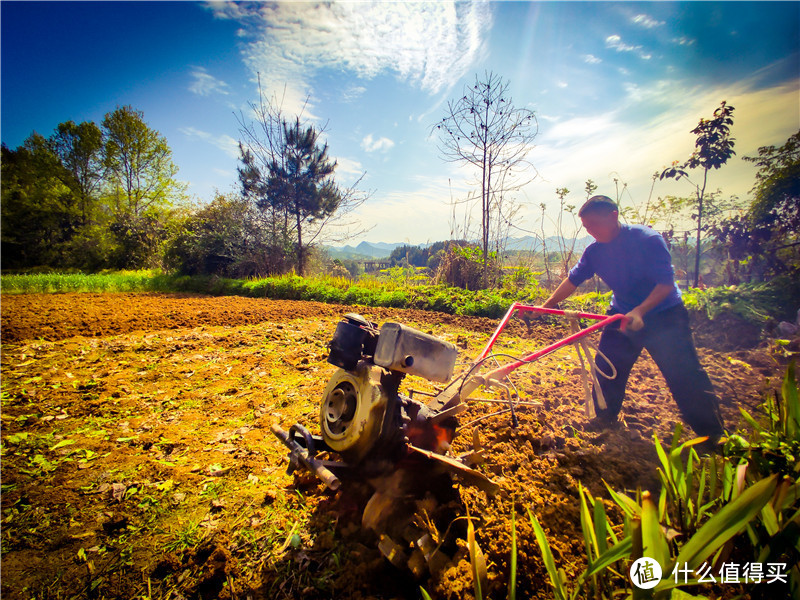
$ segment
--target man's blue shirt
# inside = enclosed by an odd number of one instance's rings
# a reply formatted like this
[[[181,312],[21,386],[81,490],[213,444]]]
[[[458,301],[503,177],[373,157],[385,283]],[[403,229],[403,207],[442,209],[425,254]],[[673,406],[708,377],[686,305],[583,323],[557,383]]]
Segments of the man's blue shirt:
[[[597,274],[613,292],[611,307],[622,313],[628,313],[645,300],[657,284],[673,285],[673,291],[659,304],[649,312],[656,312],[667,309],[682,303],[680,291],[674,281],[674,273],[668,248],[664,240],[660,234],[645,226],[620,224],[620,233],[611,241],[606,243],[594,242],[586,248],[579,261],[570,271],[568,277],[571,283],[577,286]]]

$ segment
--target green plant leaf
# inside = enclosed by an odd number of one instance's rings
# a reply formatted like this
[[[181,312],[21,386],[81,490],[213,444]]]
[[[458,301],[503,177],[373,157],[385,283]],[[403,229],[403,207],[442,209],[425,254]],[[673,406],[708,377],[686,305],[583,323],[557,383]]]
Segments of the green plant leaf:
[[[624,494],[620,494],[615,491],[604,481],[606,487],[615,503],[619,506],[628,517],[641,517],[641,507],[633,500]]]
[[[631,536],[628,536],[610,548],[599,557],[585,573],[585,577],[590,577],[600,572],[621,559],[630,557],[633,545]]]
[[[468,519],[467,539],[473,578],[475,596],[476,600],[482,600],[482,590],[481,581],[485,578],[486,572],[486,566],[485,559],[481,550],[476,541],[474,527],[472,523],[472,519],[468,515]]]
[[[6,442],[14,444],[18,444],[21,442],[26,440],[29,436],[29,432],[17,432],[19,433],[12,434],[6,437],[5,440]]]
[[[594,505],[594,534],[596,545],[596,552],[597,556],[604,554],[608,548],[606,538],[608,526],[605,510],[602,502],[598,500]]]
[[[598,549],[598,543],[587,498],[588,492],[579,483],[580,508],[581,528],[584,539],[588,559],[590,566],[599,554]]]
[[[642,533],[643,555],[652,558],[658,562],[663,571],[667,568],[670,558],[669,548],[660,523],[658,517],[658,512],[657,507],[651,498],[649,492],[643,492],[642,499]]]
[[[800,401],[798,398],[798,391],[795,374],[795,361],[792,360],[787,369],[781,389],[784,408],[784,434],[791,439],[797,439],[798,433],[800,433]]]
[[[771,498],[777,486],[777,476],[773,475],[760,481],[743,491],[738,498],[725,506],[698,530],[692,538],[685,543],[677,557],[675,564],[681,565],[686,564],[693,570],[700,566],[705,560],[730,539],[743,530],[748,523],[760,512],[763,507]]]
[[[508,600],[516,600],[516,589],[517,567],[517,544],[515,518],[515,509],[512,503],[511,522],[511,530],[512,544],[510,560],[510,568],[508,590]]]
[[[70,446],[75,443],[75,440],[61,440],[61,441],[51,448],[50,449],[50,453],[54,450],[59,450],[57,449],[62,448],[65,446]]]
[[[555,564],[553,555],[545,534],[537,518],[528,510],[529,518],[533,527],[537,542],[540,548],[548,575],[553,589],[556,600],[566,600],[567,595]]]
[[[760,424],[750,415],[748,411],[741,407],[738,408],[743,417],[749,425],[753,428],[754,432],[759,433],[764,431]]]
[[[675,485],[671,477],[670,463],[666,453],[656,433],[654,435],[654,442],[657,454],[662,466],[659,473],[663,475],[665,483],[669,484],[671,486]]]

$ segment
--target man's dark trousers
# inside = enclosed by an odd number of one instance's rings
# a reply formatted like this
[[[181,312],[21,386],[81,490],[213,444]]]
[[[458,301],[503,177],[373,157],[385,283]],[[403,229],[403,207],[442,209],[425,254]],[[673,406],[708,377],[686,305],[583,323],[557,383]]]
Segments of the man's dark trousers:
[[[598,373],[598,378],[608,409],[600,410],[595,404],[599,420],[615,420],[621,408],[630,371],[643,348],[647,350],[661,371],[686,423],[690,425],[698,436],[708,436],[713,439],[723,434],[722,420],[719,413],[718,401],[709,378],[699,361],[692,339],[687,309],[681,304],[662,311],[645,314],[644,327],[638,331],[622,332],[617,322],[604,329],[598,348],[615,366],[618,375],[613,379],[607,379]],[[608,364],[602,357],[596,356],[598,370],[610,376],[612,372]],[[619,312],[611,309],[608,314]]]

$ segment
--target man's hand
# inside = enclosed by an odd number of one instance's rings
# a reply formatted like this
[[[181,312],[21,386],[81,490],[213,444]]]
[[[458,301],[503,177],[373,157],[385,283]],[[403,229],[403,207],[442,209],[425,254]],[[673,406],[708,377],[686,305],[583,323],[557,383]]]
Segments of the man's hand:
[[[643,316],[656,306],[668,296],[674,288],[674,284],[657,284],[653,289],[645,300],[626,315],[627,319],[627,326],[632,331],[639,331],[644,325],[643,320]]]
[[[637,331],[643,328],[644,324],[642,316],[637,309],[635,309],[626,314],[627,321],[626,327],[632,331]]]
[[[556,308],[559,303],[571,295],[577,288],[575,285],[570,282],[568,278],[565,278],[558,287],[551,295],[541,306],[543,308]]]

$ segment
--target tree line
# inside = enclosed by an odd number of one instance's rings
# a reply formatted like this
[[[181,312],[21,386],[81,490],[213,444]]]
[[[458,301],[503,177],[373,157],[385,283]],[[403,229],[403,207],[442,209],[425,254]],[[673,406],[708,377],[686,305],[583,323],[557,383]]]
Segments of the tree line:
[[[34,267],[71,268],[92,271],[107,268],[123,269],[153,266],[163,243],[167,239],[174,208],[184,197],[184,186],[175,178],[178,170],[172,160],[172,154],[165,138],[146,124],[140,111],[124,105],[106,114],[101,124],[69,121],[61,123],[48,138],[34,132],[15,150],[2,145],[2,253],[4,269],[22,269]]]
[[[323,129],[301,122],[301,117],[288,118],[274,101],[266,101],[263,96],[251,106],[252,121],[241,120],[239,192],[217,194],[206,204],[192,205],[180,180],[166,138],[146,124],[142,112],[125,105],[107,114],[100,125],[93,122],[63,122],[48,138],[34,131],[16,150],[2,145],[2,253],[4,270],[71,269],[93,272],[105,269],[133,269],[159,267],[189,275],[262,276],[292,271],[304,275],[312,249],[322,241],[344,239],[358,232],[346,217],[369,196],[355,187],[342,187],[334,180],[336,162],[329,157],[327,144],[321,140]]]
[[[340,184],[324,138],[325,129],[284,113],[279,100],[260,94],[238,118],[240,136],[239,189],[196,205],[190,204],[166,139],[146,123],[142,112],[126,105],[106,114],[101,124],[62,122],[48,138],[34,132],[15,150],[2,145],[2,253],[4,270],[69,269],[88,271],[158,267],[183,274],[240,277],[273,275],[293,271],[305,275],[317,247],[350,239],[364,231],[350,215],[371,196],[358,188],[361,178],[349,187]],[[702,119],[692,133],[696,136],[695,153],[654,175],[653,180],[672,178],[688,181],[691,193],[684,197],[669,196],[624,203],[625,184],[616,190],[623,220],[658,227],[671,245],[677,268],[690,272],[694,263],[694,284],[699,284],[701,252],[721,254],[728,283],[764,280],[781,274],[797,275],[800,268],[800,131],[782,145],[761,147],[756,157],[744,157],[759,166],[750,202],[738,202],[709,187],[709,175],[734,156],[733,107],[723,101],[710,119]],[[513,107],[506,81],[490,72],[466,87],[460,99],[449,102],[443,118],[432,126],[444,160],[463,162],[476,172],[475,190],[457,202],[468,214],[473,203],[481,212],[477,231],[455,229],[450,236],[462,242],[443,242],[426,249],[410,246],[395,250],[392,260],[461,275],[444,278],[450,283],[469,279],[470,289],[498,285],[506,240],[512,228],[539,235],[520,226],[514,195],[536,170],[525,158],[537,131],[534,112]],[[578,257],[564,232],[576,224],[576,207],[568,200],[569,190],[559,187],[556,226],[559,270],[567,270]],[[548,281],[550,264],[544,231],[546,205],[541,203],[541,252]],[[693,232],[677,231],[679,221],[695,223]],[[585,190],[588,197],[598,187],[589,179]]]

